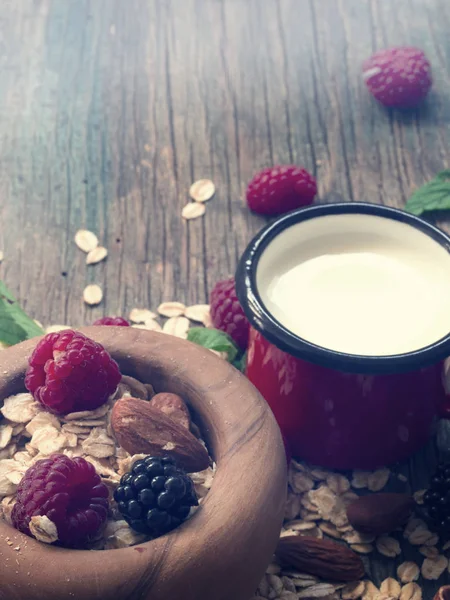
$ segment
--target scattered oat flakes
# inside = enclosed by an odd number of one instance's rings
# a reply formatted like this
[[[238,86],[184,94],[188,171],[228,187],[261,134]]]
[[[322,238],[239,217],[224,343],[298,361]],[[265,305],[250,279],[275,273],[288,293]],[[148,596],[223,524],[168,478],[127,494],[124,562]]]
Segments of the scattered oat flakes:
[[[369,554],[373,552],[374,548],[372,544],[351,544],[351,549],[360,554]]]
[[[418,545],[416,546],[426,545],[430,542],[438,541],[438,536],[430,531],[425,525],[425,527],[419,526],[409,535],[407,539],[411,545]]]
[[[398,599],[400,595],[401,591],[401,587],[398,581],[391,577],[389,577],[382,582],[380,587],[380,591],[382,594],[386,594],[386,596],[391,598]]]
[[[9,397],[4,400],[3,405],[0,411],[6,419],[15,423],[26,423],[32,419],[41,409],[40,403],[35,402],[31,394],[27,393],[21,393]]]
[[[161,315],[168,318],[181,316],[185,314],[186,307],[183,303],[173,301],[169,302],[164,302],[159,305],[156,311]]]
[[[169,318],[164,325],[162,331],[167,334],[172,335],[186,340],[190,324],[189,320],[186,317],[180,316]]]
[[[308,492],[308,498],[312,504],[316,506],[318,510],[321,517],[328,520],[336,505],[337,497],[332,490],[325,485],[321,485],[318,489],[312,490]]]
[[[331,584],[327,583],[318,583],[306,589],[299,592],[297,596],[299,600],[304,599],[325,598],[333,594],[335,590],[335,586]]]
[[[449,563],[447,558],[443,555],[439,555],[435,558],[426,558],[423,563],[421,569],[421,573],[424,579],[431,580],[437,580],[447,568]]]
[[[389,558],[393,558],[401,554],[401,549],[398,541],[394,538],[390,536],[384,535],[379,537],[376,541],[376,547],[379,553]]]
[[[205,202],[211,199],[215,192],[215,187],[214,183],[210,180],[206,179],[200,179],[195,182],[190,186],[189,193],[190,197],[196,202]]]
[[[58,534],[57,529],[55,523],[50,520],[47,516],[32,516],[30,522],[29,527],[32,534],[37,540],[41,542],[50,544],[56,542],[58,539]]]
[[[421,546],[420,548],[419,546],[419,551],[424,557],[429,558],[435,558],[439,555],[439,551],[437,547],[435,546]]]
[[[370,473],[371,472],[356,470],[354,471],[353,472],[353,476],[351,482],[352,487],[356,489],[360,489],[367,488],[368,486],[368,480]]]
[[[3,449],[7,447],[11,440],[13,433],[13,428],[12,426],[8,424],[9,425],[1,425],[0,428],[0,449]]]
[[[365,589],[365,581],[358,581],[351,583],[347,584],[342,588],[341,593],[342,600],[357,600],[361,598],[364,593]]]
[[[199,305],[194,305],[186,307],[184,314],[187,318],[193,321],[200,322],[204,324],[210,314],[210,306],[207,304],[197,304]]]
[[[96,264],[102,261],[107,257],[108,253],[107,249],[105,247],[99,246],[89,252],[86,257],[86,263],[87,265]]]
[[[370,581],[366,581],[365,584],[365,588],[363,596],[362,594],[362,599],[365,600],[375,600],[375,599],[379,593],[379,591],[377,587]]]
[[[426,489],[422,489],[417,491],[413,494],[413,497],[416,503],[420,505],[423,505],[424,501],[424,496],[427,490]]]
[[[390,475],[390,471],[386,468],[382,468],[375,471],[369,474],[368,480],[368,484],[367,486],[370,491],[375,492],[381,491],[386,485],[389,479]]]
[[[97,247],[99,243],[97,236],[92,232],[88,230],[78,230],[75,235],[75,242],[79,249],[86,253],[89,253]]]
[[[86,454],[95,458],[107,458],[115,455],[115,441],[107,435],[105,429],[94,427],[90,432],[89,436],[81,443],[81,445]]]
[[[96,284],[91,284],[86,286],[83,293],[83,298],[85,303],[89,305],[97,305],[102,301],[103,295],[102,289]]]
[[[343,539],[349,544],[370,544],[375,541],[375,536],[371,534],[362,533],[352,529],[349,531],[342,534]]]
[[[190,202],[184,206],[182,210],[182,217],[186,220],[190,220],[198,218],[205,214],[205,208],[204,204],[201,204],[197,202]]]
[[[350,489],[350,483],[348,479],[344,475],[331,473],[327,476],[326,481],[328,486],[334,493],[338,495],[342,495]]]
[[[33,435],[30,442],[30,446],[38,450],[41,454],[48,455],[52,454],[61,450],[66,446],[66,436],[55,427],[51,425],[47,425],[36,430]]]
[[[26,432],[31,436],[38,430],[46,426],[51,426],[57,429],[61,429],[61,425],[59,419],[54,415],[50,413],[45,411],[41,411],[34,416],[28,423],[25,428]]]
[[[157,314],[147,309],[133,308],[129,314],[129,318],[132,323],[142,324],[146,324],[147,322],[152,321],[157,318]]]
[[[422,591],[420,587],[417,583],[412,582],[407,584],[402,588],[400,596],[400,600],[422,600]]]
[[[56,333],[67,329],[71,329],[72,328],[66,325],[61,325],[55,324],[57,325],[52,325],[45,328],[45,332],[46,334],[51,333]]]
[[[397,569],[397,575],[399,579],[402,583],[409,583],[417,580],[419,576],[420,572],[419,566],[415,563],[411,561],[406,561],[399,565]]]
[[[326,535],[335,539],[341,539],[342,535],[334,525],[330,523],[324,521],[324,522],[319,523],[319,527],[323,532]]]
[[[295,493],[300,494],[312,490],[314,486],[314,482],[308,475],[304,473],[291,468],[288,474],[288,481],[292,489]]]

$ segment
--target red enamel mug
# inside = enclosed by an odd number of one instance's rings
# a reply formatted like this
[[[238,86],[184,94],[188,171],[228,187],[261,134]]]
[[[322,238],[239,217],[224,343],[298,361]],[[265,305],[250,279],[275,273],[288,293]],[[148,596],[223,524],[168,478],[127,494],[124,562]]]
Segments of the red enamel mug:
[[[443,375],[443,361],[450,353],[450,237],[420,218],[396,209],[367,203],[341,203],[315,206],[288,213],[267,226],[252,240],[241,258],[235,277],[238,297],[251,324],[247,363],[247,376],[263,395],[273,411],[293,455],[317,465],[339,469],[371,469],[407,458],[430,438],[436,418],[447,411]]]

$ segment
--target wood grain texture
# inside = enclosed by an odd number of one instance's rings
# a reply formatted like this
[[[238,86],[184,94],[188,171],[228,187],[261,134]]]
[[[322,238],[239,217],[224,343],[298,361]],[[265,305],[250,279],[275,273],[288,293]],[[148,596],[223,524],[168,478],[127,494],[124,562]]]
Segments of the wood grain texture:
[[[217,464],[213,486],[193,518],[166,536],[133,547],[98,552],[62,549],[44,545],[13,529],[0,518],[0,600],[135,600],[248,600],[262,577],[276,545],[283,518],[287,485],[284,445],[272,413],[250,382],[226,362],[200,347],[164,334],[119,327],[83,328],[85,333],[103,345],[117,361],[123,373],[154,386],[156,390],[177,393],[186,399],[202,425],[202,431]],[[36,343],[31,340],[4,351],[1,358],[0,398],[23,389],[23,380],[28,358]],[[13,551],[19,545],[20,553]]]
[[[401,207],[413,189],[450,164],[450,44],[450,4],[443,0],[137,0],[2,0],[0,7],[0,248],[5,254],[0,275],[32,315],[45,323],[87,324],[104,314],[125,314],[135,306],[156,307],[160,301],[176,299],[187,303],[204,302],[215,280],[233,273],[239,256],[249,239],[266,221],[248,212],[242,201],[246,184],[256,170],[276,162],[302,164],[318,176],[320,200],[365,200]],[[369,98],[360,76],[361,61],[377,48],[404,43],[420,45],[426,52],[434,68],[435,84],[428,101],[419,110],[405,114],[386,111]],[[186,223],[179,216],[193,180],[210,177],[218,189],[203,218]],[[86,268],[84,255],[74,246],[73,237],[79,227],[93,229],[110,252],[107,262]],[[424,487],[436,458],[436,446],[432,444],[406,467],[415,486]],[[89,309],[81,302],[84,285],[95,282],[105,289],[104,303]],[[369,568],[376,581],[394,572],[394,562],[385,563],[375,555]],[[449,437],[444,426],[437,437],[442,450],[449,448]],[[449,231],[449,219],[443,216],[437,223]]]

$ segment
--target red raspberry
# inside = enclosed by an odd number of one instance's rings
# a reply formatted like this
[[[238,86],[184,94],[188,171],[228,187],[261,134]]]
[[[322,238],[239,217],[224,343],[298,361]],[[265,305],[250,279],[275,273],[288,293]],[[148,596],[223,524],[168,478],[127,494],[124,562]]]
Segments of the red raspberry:
[[[316,180],[303,168],[293,165],[267,168],[256,174],[248,185],[246,195],[248,205],[251,210],[259,214],[272,215],[282,214],[297,208],[311,204],[317,192]]]
[[[58,534],[58,543],[68,547],[83,547],[96,536],[106,521],[109,503],[109,494],[107,486],[103,483],[92,464],[80,457],[72,459],[60,454],[37,462],[26,471],[17,489],[16,500],[11,516],[13,526],[24,534],[31,535],[29,527],[31,516],[47,516],[56,526]]]
[[[388,107],[405,108],[413,107],[420,103],[426,96],[431,88],[432,82],[431,66],[423,51],[413,47],[393,47],[376,52],[363,63],[363,77],[370,92],[379,102]]]
[[[104,404],[116,390],[121,378],[119,367],[102,346],[81,333],[70,330],[64,330],[60,332],[47,334],[37,345],[30,358],[25,380],[25,385],[29,392],[50,412],[57,414],[66,414],[75,411],[93,410]]]
[[[130,326],[130,323],[125,319],[121,317],[103,317],[93,322],[92,326],[122,326],[126,327]]]
[[[210,312],[213,323],[215,327],[227,333],[236,343],[243,350],[247,347],[249,331],[249,323],[238,300],[236,295],[234,278],[229,279],[217,282],[210,295]]]

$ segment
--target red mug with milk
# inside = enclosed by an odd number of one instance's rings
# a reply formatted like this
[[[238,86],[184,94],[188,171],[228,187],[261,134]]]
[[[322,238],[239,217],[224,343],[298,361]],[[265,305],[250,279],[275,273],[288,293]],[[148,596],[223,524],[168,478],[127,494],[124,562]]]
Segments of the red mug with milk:
[[[406,458],[428,440],[436,417],[446,410],[442,363],[450,353],[450,239],[441,231],[421,219],[396,209],[365,203],[343,203],[314,206],[288,213],[266,227],[251,242],[242,257],[235,277],[238,296],[251,325],[246,374],[269,403],[294,456],[316,464],[339,469],[370,469]]]

